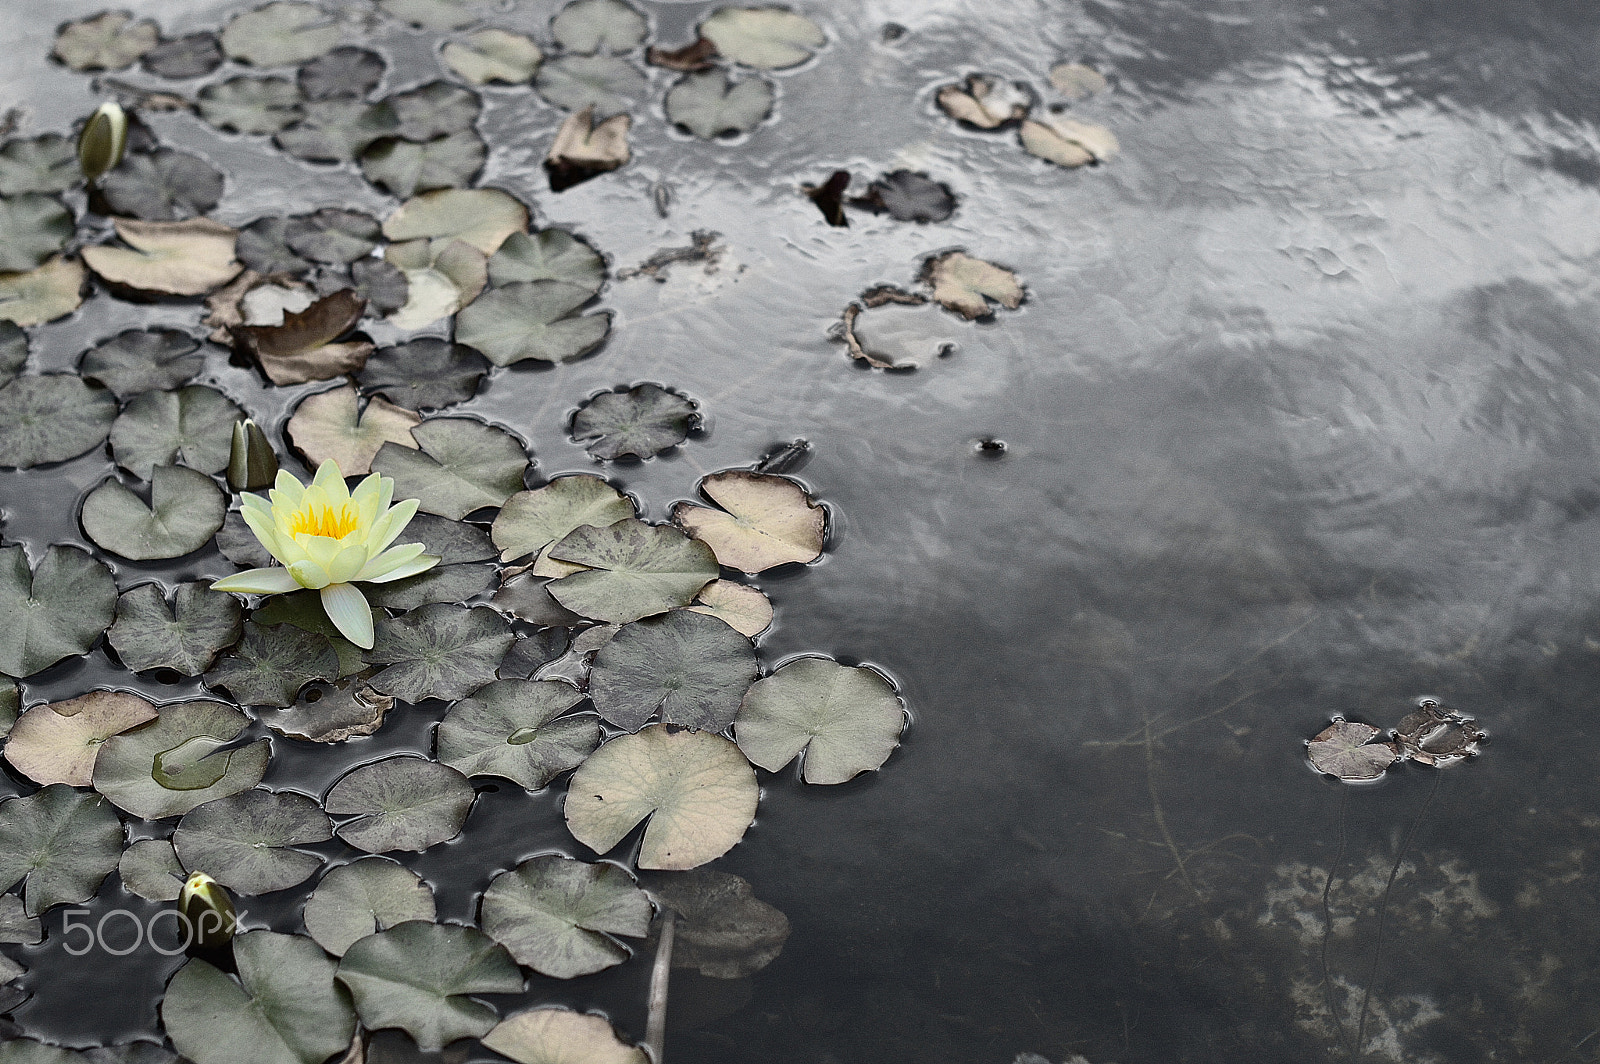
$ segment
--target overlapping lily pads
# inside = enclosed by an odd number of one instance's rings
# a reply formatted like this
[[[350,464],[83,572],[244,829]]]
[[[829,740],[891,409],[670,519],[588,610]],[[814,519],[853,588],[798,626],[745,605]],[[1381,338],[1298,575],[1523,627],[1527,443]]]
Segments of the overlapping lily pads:
[[[804,751],[803,777],[808,783],[837,784],[882,766],[897,745],[907,718],[892,685],[879,673],[864,667],[847,667],[827,658],[809,657],[793,660],[750,687],[733,729],[741,750],[758,766],[776,772]]]
[[[588,474],[559,476],[540,489],[518,493],[507,500],[496,517],[491,532],[495,545],[500,548],[502,561],[510,562],[527,555],[539,553],[583,525],[603,527],[637,515],[634,502],[602,478]]]
[[[163,41],[141,57],[141,63],[145,70],[157,76],[172,79],[184,79],[198,77],[211,73],[225,61],[216,33],[201,30]]]
[[[439,238],[430,240],[419,239],[390,245],[385,252],[385,260],[401,271],[407,283],[407,302],[389,318],[393,324],[404,330],[421,329],[454,313],[475,299],[487,283],[487,259],[478,249],[457,238]]]
[[[588,290],[592,294],[599,291],[606,278],[605,260],[587,241],[563,229],[549,228],[530,233],[517,232],[509,235],[488,262],[489,282],[497,287],[512,283],[546,280],[557,281]]]
[[[307,102],[303,106],[303,120],[275,135],[274,142],[288,154],[305,161],[344,163],[354,161],[370,143],[393,132],[399,123],[392,106],[385,102],[368,102],[358,98],[334,97]]]
[[[227,507],[226,499],[212,478],[183,466],[162,464],[150,469],[150,498],[149,503],[117,479],[107,479],[86,497],[80,516],[84,530],[97,545],[117,555],[139,561],[176,558],[204,547],[222,526]]]
[[[269,759],[269,741],[264,739],[241,746],[229,746],[251,722],[243,712],[216,701],[198,700],[163,707],[157,720],[106,740],[95,762],[93,787],[126,812],[151,820],[183,814],[201,804],[250,789],[260,783]]]
[[[552,681],[496,680],[475,691],[472,696],[455,704],[440,722],[436,738],[438,759],[468,776],[497,776],[509,779],[529,790],[541,790],[555,777],[578,766],[601,742],[600,722],[590,715],[561,716],[584,699],[582,693],[569,685]]]
[[[9,139],[0,146],[0,195],[11,196],[26,193],[54,193],[68,190],[81,179],[75,148],[71,140],[59,134],[49,133],[35,137]]]
[[[59,903],[78,903],[93,896],[104,878],[115,868],[122,850],[123,828],[110,804],[101,796],[82,793],[65,784],[52,784],[29,796],[0,801],[0,885],[7,890],[21,881],[26,914],[33,917]]]
[[[368,400],[364,409],[358,409],[359,394],[352,385],[309,396],[300,403],[284,429],[288,437],[313,469],[331,458],[346,476],[367,474],[370,470],[372,459],[387,442],[412,449],[416,446],[410,432],[422,419],[410,410],[400,408],[378,397]]]
[[[654,909],[646,895],[623,869],[611,864],[588,864],[555,854],[531,859],[494,878],[483,895],[480,918],[485,931],[509,950],[516,961],[545,975],[568,979],[602,970],[627,960],[632,953],[616,936],[643,938],[648,932]]]
[[[513,197],[497,189],[444,189],[422,194],[405,202],[383,223],[383,233],[394,242],[426,238],[457,238],[473,246],[491,256],[511,233],[526,230],[529,218],[528,209]]]
[[[264,625],[245,620],[241,641],[205,674],[207,687],[224,689],[242,704],[284,707],[291,705],[300,689],[313,680],[334,680],[341,674],[340,661],[326,635],[297,628],[291,624]]]
[[[520,1012],[504,1020],[481,1039],[484,1045],[520,1064],[646,1064],[651,1059],[641,1048],[623,1043],[608,1020],[602,1016],[553,1007],[541,1007]]]
[[[584,314],[577,313],[592,297],[591,289],[554,280],[509,283],[487,292],[457,316],[456,341],[474,347],[499,367],[527,360],[562,362],[577,358],[596,348],[610,330],[611,312]]]
[[[126,331],[99,343],[83,355],[78,368],[82,377],[102,383],[120,398],[128,398],[143,392],[177,388],[193,378],[204,364],[204,354],[200,349],[200,342],[179,330],[158,328]]]
[[[404,197],[423,191],[466,186],[480,172],[488,155],[487,145],[477,133],[469,129],[443,135],[421,141],[391,137],[380,138],[366,148],[360,156],[361,171],[370,183],[394,195]]]
[[[552,559],[584,566],[584,570],[551,582],[549,592],[560,604],[581,615],[613,623],[624,623],[686,605],[717,573],[717,561],[710,548],[672,528],[648,525],[631,517],[601,528],[581,525],[549,550]]]
[[[332,869],[324,876],[304,907],[304,924],[311,937],[328,952],[342,957],[352,944],[369,935],[411,920],[432,921],[435,916],[435,902],[430,886],[413,872],[387,859],[368,857]]]
[[[156,708],[146,700],[128,692],[96,691],[63,702],[35,705],[15,720],[4,747],[5,760],[33,781],[44,785],[59,783],[75,787],[90,787],[95,760],[105,739],[156,718]]]
[[[360,370],[373,349],[372,343],[360,339],[341,340],[359,321],[365,309],[365,301],[350,290],[343,289],[325,296],[299,312],[285,312],[281,326],[236,326],[232,331],[236,344],[253,356],[273,385],[285,385],[325,379]]]
[[[590,674],[589,695],[606,721],[635,732],[658,712],[663,722],[719,732],[733,722],[745,693],[757,677],[757,664],[751,641],[717,618],[685,610],[675,610],[661,616],[639,620],[624,626],[596,655]]]
[[[242,632],[242,611],[235,596],[210,590],[205,582],[180,583],[172,593],[170,605],[160,585],[153,583],[141,584],[123,593],[117,602],[115,619],[106,638],[125,666],[135,672],[166,667],[188,676],[199,675],[209,668],[222,648],[232,645]]]
[[[333,836],[330,821],[313,798],[290,791],[277,792],[256,788],[205,803],[186,814],[173,833],[172,842],[182,863],[188,868],[204,870],[222,885],[242,894],[260,894],[288,888],[306,880],[321,867],[322,858],[293,847],[325,841]]]
[[[83,261],[102,279],[134,289],[168,295],[191,296],[206,294],[231,280],[243,267],[234,257],[236,230],[208,219],[197,218],[179,222],[151,222],[120,218],[113,220],[117,233],[130,247],[126,248],[106,244],[83,249]]]
[[[12,272],[33,270],[59,251],[74,232],[75,224],[72,215],[61,202],[52,196],[32,192],[0,197],[0,271]]]
[[[175,391],[148,391],[129,402],[113,425],[108,437],[118,464],[142,479],[150,479],[154,467],[176,463],[205,474],[219,473],[228,466],[233,423],[243,420],[245,412],[224,395],[209,387],[194,385]]]
[[[373,51],[353,46],[341,46],[308,62],[300,68],[297,78],[300,90],[308,100],[320,100],[341,97],[364,97],[382,80],[387,64],[381,55]]]
[[[116,586],[109,570],[85,551],[60,544],[49,547],[37,568],[31,571],[23,546],[0,546],[0,615],[8,619],[0,628],[0,673],[17,678],[27,677],[63,659],[86,653],[111,622],[117,597]]]
[[[130,152],[118,167],[99,181],[98,191],[112,212],[148,221],[171,222],[203,215],[219,203],[224,187],[224,175],[204,159],[190,153],[161,148],[151,152]]]
[[[419,449],[409,449],[386,443],[373,460],[372,469],[394,479],[396,498],[419,498],[421,510],[457,520],[478,509],[499,506],[522,487],[522,478],[529,461],[521,443],[501,429],[466,418],[433,418],[410,430]]]

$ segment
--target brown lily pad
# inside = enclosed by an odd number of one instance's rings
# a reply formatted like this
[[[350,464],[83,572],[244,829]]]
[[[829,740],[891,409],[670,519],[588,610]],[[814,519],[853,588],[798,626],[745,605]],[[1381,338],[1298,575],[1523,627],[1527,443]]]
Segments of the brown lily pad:
[[[237,230],[203,217],[174,222],[157,222],[115,217],[115,230],[129,248],[103,245],[83,249],[82,260],[104,281],[141,291],[180,296],[204,295],[229,282],[244,268],[234,257]]]
[[[594,107],[589,106],[569,116],[559,128],[544,165],[549,176],[552,190],[558,192],[627,164],[631,156],[628,138],[631,127],[631,116],[625,113],[613,115],[596,125],[593,121]]]
[[[341,290],[318,300],[299,313],[286,312],[281,326],[237,326],[230,330],[236,347],[255,359],[271,382],[281,386],[331,378],[361,370],[375,347],[365,340],[335,342],[361,319],[366,302],[350,290]]]
[[[1330,726],[1307,742],[1307,755],[1314,767],[1320,771],[1346,781],[1364,781],[1378,779],[1400,756],[1394,743],[1375,743],[1370,741],[1380,734],[1380,729],[1364,723],[1351,722],[1336,718]]]

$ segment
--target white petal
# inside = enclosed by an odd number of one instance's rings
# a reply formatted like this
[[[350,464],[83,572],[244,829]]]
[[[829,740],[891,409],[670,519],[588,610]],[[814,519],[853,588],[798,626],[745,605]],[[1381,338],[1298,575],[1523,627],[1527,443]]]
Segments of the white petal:
[[[397,504],[379,518],[374,528],[374,533],[368,540],[369,550],[376,552],[385,549],[402,533],[417,512],[418,500],[412,499]],[[382,528],[381,534],[378,527]]]
[[[395,581],[427,571],[439,563],[440,557],[423,554],[397,567],[393,570],[381,576],[374,578],[368,578],[368,582],[379,583],[385,583]]]
[[[378,580],[401,565],[408,563],[424,552],[424,545],[420,543],[413,543],[394,547],[377,555],[370,557],[360,574],[352,579],[367,581]]]
[[[296,581],[289,569],[281,567],[267,567],[247,570],[214,582],[211,586],[211,590],[240,592],[266,595],[283,593],[299,590],[302,585]]]
[[[345,583],[355,578],[367,561],[368,555],[366,548],[358,543],[341,548],[327,567],[332,582],[336,584]]]
[[[299,480],[286,470],[280,470],[275,480],[272,501],[275,507],[280,504],[280,498],[283,504],[290,509],[297,507],[305,488]]]
[[[370,608],[361,591],[348,583],[333,583],[321,589],[321,601],[326,614],[343,636],[357,646],[366,649],[372,649],[374,641],[374,632]]]

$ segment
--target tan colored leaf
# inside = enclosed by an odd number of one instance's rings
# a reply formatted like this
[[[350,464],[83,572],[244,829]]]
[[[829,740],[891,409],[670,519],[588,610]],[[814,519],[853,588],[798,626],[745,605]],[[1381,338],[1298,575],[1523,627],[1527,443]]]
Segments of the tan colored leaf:
[[[1105,127],[1060,116],[1050,116],[1045,121],[1029,119],[1023,122],[1020,131],[1021,142],[1025,150],[1038,157],[1064,167],[1073,168],[1096,162],[1106,161],[1120,149],[1115,136]]]
[[[700,491],[723,509],[719,510],[684,502],[674,507],[673,520],[688,533],[711,547],[720,564],[754,574],[790,562],[807,563],[821,555],[825,526],[825,513],[798,483],[781,476],[734,470],[709,475],[701,480]]]
[[[774,615],[773,606],[765,594],[756,588],[730,581],[718,579],[702,590],[690,610],[718,618],[746,637],[753,638],[770,626]]]
[[[488,255],[493,254],[511,233],[526,230],[529,220],[528,208],[508,194],[496,189],[440,189],[416,196],[402,204],[383,224],[384,235],[392,241],[452,237],[462,240]]]
[[[933,286],[934,299],[947,308],[970,320],[992,313],[986,300],[993,300],[1007,309],[1016,309],[1022,301],[1024,291],[1015,274],[992,263],[955,251],[930,260],[924,270],[924,279]]]
[[[5,745],[4,756],[10,764],[39,784],[61,783],[76,787],[90,787],[95,760],[105,739],[157,718],[157,708],[145,699],[124,692],[96,691],[71,700],[32,707],[16,719]]]
[[[1347,781],[1376,780],[1400,756],[1393,743],[1371,743],[1380,729],[1364,723],[1336,720],[1330,726],[1307,743],[1307,754],[1313,765],[1320,771]]]
[[[972,74],[967,77],[964,85],[952,84],[941,87],[935,101],[951,117],[981,129],[994,129],[1026,117],[1033,99],[1025,86],[983,74]]]
[[[441,58],[450,69],[471,83],[481,85],[491,82],[518,84],[529,82],[543,58],[540,47],[526,36],[492,28],[469,34],[465,43],[449,42],[443,48]]]
[[[319,300],[300,313],[286,313],[281,326],[237,326],[230,330],[236,346],[254,357],[272,383],[280,386],[330,378],[361,370],[374,347],[367,341],[333,342],[354,327],[364,312],[366,302],[350,290],[341,290]]]
[[[575,166],[602,172],[615,169],[627,163],[631,156],[628,138],[631,126],[631,116],[625,113],[616,114],[594,126],[593,121],[594,107],[590,106],[569,116],[560,127],[548,155],[548,164]]]
[[[609,1021],[602,1016],[577,1012],[555,1007],[539,1007],[509,1016],[481,1039],[485,1046],[521,1064],[647,1064],[650,1058],[638,1047],[625,1044],[617,1036]]]
[[[430,240],[419,239],[390,245],[385,251],[385,258],[405,275],[408,287],[407,303],[387,319],[401,329],[416,330],[457,312],[478,297],[488,283],[487,257],[477,248],[457,238],[438,238]]]
[[[359,394],[355,386],[348,386],[309,396],[301,402],[286,426],[290,440],[305,456],[312,469],[331,457],[346,476],[370,473],[372,459],[386,441],[414,449],[417,445],[409,430],[422,421],[415,412],[394,405],[379,397],[369,398],[365,410],[358,413]]]
[[[1104,75],[1084,64],[1075,62],[1065,62],[1053,66],[1049,72],[1049,80],[1058,91],[1070,99],[1075,101],[1084,99],[1107,88],[1108,83]]]
[[[132,248],[103,245],[83,249],[82,256],[87,265],[104,280],[143,291],[184,296],[205,295],[229,281],[244,268],[234,257],[237,230],[203,217],[174,222],[154,222],[123,218],[113,219],[118,236]]]
[[[87,272],[81,262],[56,255],[34,270],[21,273],[0,274],[0,320],[9,320],[20,326],[38,325],[65,316],[82,304],[81,292]]]

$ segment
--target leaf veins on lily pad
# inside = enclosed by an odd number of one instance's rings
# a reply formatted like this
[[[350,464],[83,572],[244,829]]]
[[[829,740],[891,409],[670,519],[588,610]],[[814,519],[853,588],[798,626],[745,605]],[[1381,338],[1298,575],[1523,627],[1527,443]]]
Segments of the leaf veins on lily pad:
[[[222,526],[228,503],[212,477],[178,465],[158,465],[150,471],[151,494],[149,504],[117,479],[106,479],[85,499],[80,517],[85,532],[100,548],[136,561],[162,560],[179,557],[203,548]]]
[[[414,704],[431,697],[458,699],[495,678],[496,668],[516,637],[504,619],[493,609],[474,609],[447,603],[427,604],[397,618],[380,618],[376,627],[374,648],[364,654],[367,662],[387,666],[370,680],[373,688]]]
[[[488,269],[490,283],[498,287],[509,283],[545,280],[559,281],[587,290],[592,294],[599,291],[606,278],[605,260],[587,241],[562,229],[548,228],[532,233],[512,233],[489,260]]]
[[[461,773],[445,765],[415,757],[393,757],[354,769],[334,784],[325,797],[324,808],[333,815],[354,815],[337,829],[338,836],[354,847],[374,854],[396,850],[422,851],[458,835],[475,798],[473,788]]]
[[[435,916],[435,902],[430,886],[412,871],[384,858],[367,857],[333,869],[324,876],[305,905],[304,920],[307,931],[318,944],[334,956],[343,956],[350,946],[366,936],[409,920],[432,921]]]
[[[150,222],[119,218],[113,220],[117,234],[131,247],[127,248],[105,245],[84,248],[82,255],[86,264],[104,280],[138,290],[170,295],[189,296],[203,295],[228,282],[243,268],[234,257],[236,230],[202,217],[179,222]]]
[[[174,831],[172,842],[185,867],[204,870],[221,884],[244,895],[262,894],[295,886],[314,874],[322,866],[322,858],[293,847],[326,841],[332,837],[331,823],[316,801],[305,795],[290,791],[278,792],[257,788],[205,803],[187,813]]]
[[[350,290],[340,290],[320,299],[301,312],[285,312],[282,326],[236,326],[232,331],[236,344],[255,359],[272,383],[280,386],[330,378],[361,370],[374,345],[364,340],[336,342],[353,328],[365,311],[365,301]]]
[[[111,622],[117,595],[115,583],[108,568],[80,548],[58,545],[50,547],[37,568],[31,572],[23,546],[0,547],[0,615],[7,619],[0,627],[0,673],[18,678],[27,677],[67,657],[85,654]]]
[[[291,705],[300,689],[313,680],[335,680],[340,674],[340,660],[326,636],[285,624],[268,627],[246,620],[241,641],[205,675],[206,687],[226,689],[241,704],[286,707]]]
[[[662,722],[716,732],[733,723],[741,702],[757,674],[756,657],[750,641],[718,618],[676,609],[661,616],[639,620],[626,625],[596,654],[590,674],[589,693],[600,713],[613,724],[634,732],[659,711]]]
[[[455,339],[478,350],[497,366],[508,366],[524,360],[563,362],[577,358],[596,348],[610,331],[611,314],[608,310],[586,315],[578,312],[594,294],[588,288],[552,280],[510,283],[490,290],[459,313],[456,325]]]
[[[629,517],[600,529],[586,524],[574,530],[549,550],[551,558],[587,567],[548,585],[550,594],[565,608],[596,620],[624,623],[687,605],[704,586],[717,576],[717,561],[710,548],[673,528],[649,525]]]
[[[571,474],[557,477],[537,490],[519,492],[506,500],[493,524],[491,535],[505,562],[541,552],[582,525],[604,527],[637,515],[633,501],[602,478],[589,474]]]
[[[84,354],[79,364],[79,371],[83,377],[101,382],[119,397],[125,399],[143,392],[176,388],[190,381],[204,365],[204,353],[199,350],[201,344],[188,334],[174,329],[129,329],[99,343]]]
[[[400,345],[381,349],[369,359],[357,378],[363,389],[378,393],[403,407],[414,410],[443,408],[472,398],[490,367],[488,361],[472,348],[431,337],[422,337]]]
[[[1371,743],[1381,730],[1368,724],[1337,719],[1332,724],[1307,743],[1307,757],[1319,771],[1346,781],[1365,781],[1379,778],[1400,756],[1392,743]]]
[[[66,701],[33,706],[16,720],[3,749],[6,761],[34,781],[43,784],[60,783],[75,787],[89,787],[100,747],[109,737],[156,718],[156,708],[143,698],[125,692],[97,691]]]
[[[826,524],[824,511],[798,483],[783,476],[734,470],[709,475],[700,482],[700,492],[723,509],[718,510],[689,503],[680,503],[673,510],[673,521],[712,548],[720,564],[754,574],[786,563],[808,563],[821,556]]]
[[[632,953],[616,936],[643,938],[648,932],[654,910],[647,896],[621,867],[605,863],[589,864],[556,854],[532,858],[493,878],[481,901],[481,922],[485,931],[509,950],[518,962],[544,975],[565,979],[590,974],[624,962]]]
[[[340,97],[363,97],[379,85],[387,66],[382,56],[375,52],[352,46],[341,46],[309,62],[300,68],[297,78],[300,89],[308,100],[319,100]]]
[[[410,430],[418,447],[414,450],[386,443],[372,461],[373,470],[395,479],[395,498],[419,498],[421,510],[457,520],[484,507],[498,507],[521,488],[529,461],[521,443],[504,430],[467,418],[432,418]]]
[[[601,393],[584,404],[573,417],[572,437],[579,442],[588,442],[588,452],[596,457],[609,460],[627,456],[647,459],[684,441],[698,416],[695,402],[654,384],[644,383],[622,392]]]
[[[116,806],[145,820],[180,815],[206,802],[253,788],[263,779],[270,752],[266,738],[240,747],[228,747],[251,723],[243,712],[216,701],[198,700],[163,707],[156,720],[110,738],[103,745],[95,763],[93,786]]]
[[[71,459],[97,446],[106,439],[117,412],[117,402],[109,392],[68,373],[19,377],[0,388],[0,466],[23,468]]]
[[[235,596],[211,590],[205,581],[178,584],[169,603],[159,583],[141,584],[120,595],[116,609],[116,618],[106,638],[126,667],[135,672],[168,667],[185,676],[198,676],[210,667],[219,651],[237,640],[242,631],[241,608]]]
[[[175,391],[155,391],[143,393],[130,401],[111,428],[110,443],[118,464],[142,479],[149,480],[155,467],[175,463],[205,474],[216,474],[228,467],[233,425],[245,417],[244,411],[217,390],[195,384]]]
[[[589,714],[562,716],[585,697],[569,684],[548,681],[496,680],[473,692],[471,696],[453,705],[438,727],[436,738],[438,759],[468,776],[496,776],[510,779],[531,792],[542,789],[556,776],[577,766],[600,744],[601,730],[598,720]]]
[[[115,868],[122,850],[123,828],[110,804],[97,795],[85,794],[63,784],[52,784],[28,797],[12,798],[0,803],[0,885],[8,889],[22,880],[26,914],[33,917],[57,904],[82,902],[94,895],[104,877]]]
[[[808,783],[836,784],[881,767],[895,748],[906,722],[904,709],[892,686],[881,674],[864,667],[848,667],[826,658],[804,657],[781,666],[771,675],[757,682],[747,691],[734,728],[737,743],[755,765],[776,772],[804,751],[803,777]]]
[[[129,153],[119,167],[100,180],[97,190],[113,213],[151,221],[169,222],[203,215],[219,204],[224,188],[224,175],[204,159],[190,153],[163,148],[148,153]]]

